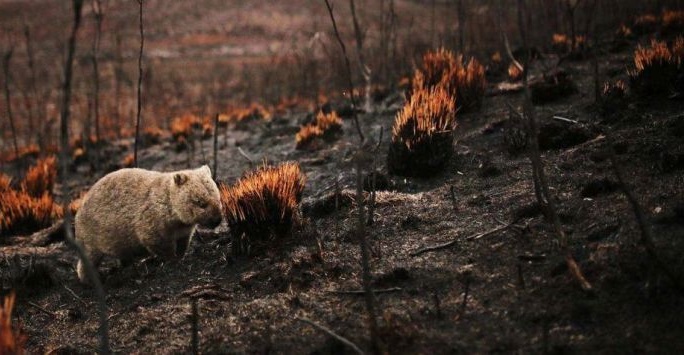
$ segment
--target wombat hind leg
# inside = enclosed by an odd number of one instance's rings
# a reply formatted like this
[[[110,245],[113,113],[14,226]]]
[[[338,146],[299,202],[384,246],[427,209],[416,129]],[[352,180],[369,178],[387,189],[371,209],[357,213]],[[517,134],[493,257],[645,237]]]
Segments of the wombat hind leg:
[[[85,265],[80,257],[77,266],[77,274],[80,282],[86,284],[90,284],[90,280],[87,273],[85,269]],[[87,254],[95,270],[94,270],[97,274],[97,268],[102,258],[102,254],[94,254],[90,253],[92,254]]]

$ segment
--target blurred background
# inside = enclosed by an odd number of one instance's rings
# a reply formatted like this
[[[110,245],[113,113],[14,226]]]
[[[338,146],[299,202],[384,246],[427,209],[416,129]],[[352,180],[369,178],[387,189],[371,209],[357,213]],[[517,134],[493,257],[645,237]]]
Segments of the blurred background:
[[[291,110],[313,110],[327,100],[343,96],[345,84],[344,60],[335,38],[325,4],[322,0],[182,1],[145,0],[143,4],[144,32],[142,127],[168,130],[173,118],[186,114],[204,116],[257,104],[271,112]],[[360,31],[361,46],[356,41],[349,1],[332,1],[340,32],[352,59],[354,81],[360,88],[362,81],[357,52],[360,47],[371,74],[372,88],[380,93],[392,89],[405,77],[409,77],[425,51],[441,47],[474,56],[490,68],[492,56],[501,58],[504,51],[499,28],[506,32],[514,49],[520,46],[517,28],[517,2],[510,0],[356,0],[356,14]],[[0,48],[7,71],[0,76],[9,88],[12,114],[15,118],[20,146],[36,144],[42,149],[55,144],[57,139],[59,90],[72,18],[72,2],[43,0],[12,1],[4,0],[0,2]],[[93,57],[98,56],[99,118],[102,138],[127,137],[134,131],[140,38],[137,1],[89,0],[84,3],[82,27],[78,33],[73,89],[71,137],[93,135],[95,83]],[[595,18],[595,36],[612,36],[623,20],[646,14],[659,14],[666,8],[681,8],[682,1],[587,0],[583,1],[537,0],[528,2],[530,17],[530,45],[546,48],[551,46],[553,33],[588,37]],[[1,149],[8,152],[10,131],[7,116],[7,100],[0,100]],[[101,21],[101,38],[97,55],[94,50],[99,17]]]

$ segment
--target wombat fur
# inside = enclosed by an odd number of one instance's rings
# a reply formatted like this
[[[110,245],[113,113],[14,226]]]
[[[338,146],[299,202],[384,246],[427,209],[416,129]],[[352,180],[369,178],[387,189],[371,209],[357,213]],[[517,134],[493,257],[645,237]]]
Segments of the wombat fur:
[[[167,260],[179,259],[183,256],[189,244],[191,236],[197,224],[211,228],[217,227],[222,222],[222,213],[219,190],[211,175],[210,168],[206,165],[197,169],[164,173],[139,169],[123,169],[110,173],[95,183],[84,198],[82,206],[75,216],[75,235],[77,242],[81,243],[87,255],[96,267],[104,255],[113,256],[125,262],[129,262],[136,257],[149,253]],[[77,267],[77,273],[81,282],[87,282],[83,261],[79,260]]]

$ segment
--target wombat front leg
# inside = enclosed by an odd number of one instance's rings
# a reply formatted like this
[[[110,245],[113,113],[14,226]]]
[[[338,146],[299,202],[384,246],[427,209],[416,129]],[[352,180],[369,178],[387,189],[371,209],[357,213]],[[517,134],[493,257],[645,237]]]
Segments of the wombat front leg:
[[[178,258],[182,258],[185,254],[189,246],[191,238],[191,234],[186,237],[182,237],[176,240],[176,253],[178,257]]]
[[[175,241],[162,238],[156,235],[140,238],[143,245],[151,254],[161,258],[164,260],[172,260],[177,258],[176,247],[176,243]]]

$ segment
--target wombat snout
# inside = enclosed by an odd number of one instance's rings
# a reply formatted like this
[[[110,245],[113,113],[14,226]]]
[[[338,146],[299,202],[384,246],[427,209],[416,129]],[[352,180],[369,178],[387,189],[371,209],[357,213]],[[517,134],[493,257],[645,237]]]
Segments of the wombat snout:
[[[211,223],[209,227],[213,229],[217,227],[221,224],[222,220],[223,219],[219,217],[211,221]]]
[[[210,229],[214,229],[218,227],[221,224],[222,220],[222,219],[219,215],[218,217],[214,217],[210,219],[208,219],[204,224],[203,222],[203,227],[209,228]]]

